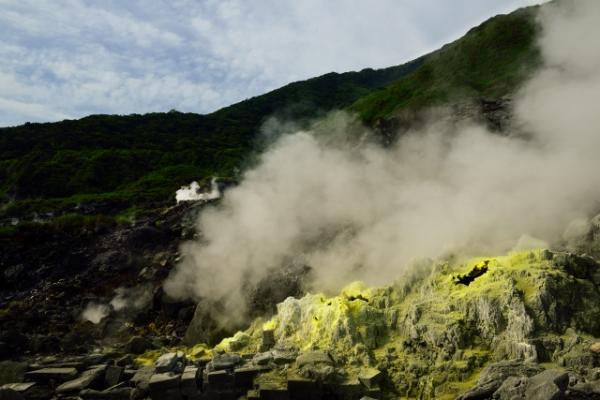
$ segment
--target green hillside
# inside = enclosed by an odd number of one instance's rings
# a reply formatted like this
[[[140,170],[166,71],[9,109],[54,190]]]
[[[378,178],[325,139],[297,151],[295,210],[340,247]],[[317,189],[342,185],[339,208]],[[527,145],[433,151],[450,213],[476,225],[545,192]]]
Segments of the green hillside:
[[[539,54],[534,44],[537,30],[535,19],[536,6],[495,17],[468,32],[464,37],[431,54],[403,65],[379,70],[366,69],[359,72],[332,73],[304,81],[293,83],[263,95],[240,102],[207,115],[174,112],[124,116],[108,115],[95,115],[80,119],[54,123],[30,124],[0,129],[0,222],[12,217],[31,218],[34,213],[56,212],[61,213],[81,212],[82,208],[75,205],[101,202],[106,214],[127,213],[134,205],[139,209],[159,207],[173,202],[175,189],[194,180],[207,182],[213,174],[231,180],[261,148],[259,129],[266,118],[276,115],[299,121],[317,117],[331,110],[347,108],[356,113],[368,124],[377,127],[382,122],[415,112],[429,106],[472,98],[497,98],[508,94],[518,86],[539,62]]]
[[[540,62],[540,55],[535,43],[538,27],[535,20],[535,13],[539,7],[530,7],[518,10],[510,14],[497,16],[472,29],[462,38],[433,53],[421,67],[408,76],[384,88],[359,99],[350,109],[358,113],[363,120],[370,123],[412,113],[423,108],[477,97],[498,98],[511,93],[531,72]]]
[[[208,180],[212,176],[233,177],[256,146],[257,133],[265,118],[279,113],[289,118],[314,118],[333,109],[344,108],[360,97],[410,73],[422,64],[422,58],[403,65],[379,70],[368,69],[341,74],[331,73],[305,81],[293,83],[261,96],[249,99],[207,115],[174,112],[124,116],[110,115],[95,115],[80,119],[54,123],[30,124],[0,129],[0,196],[2,205],[0,218],[28,215],[32,212],[61,211],[85,201],[110,201],[118,210],[130,206],[147,207],[172,202],[175,190],[193,180]]]

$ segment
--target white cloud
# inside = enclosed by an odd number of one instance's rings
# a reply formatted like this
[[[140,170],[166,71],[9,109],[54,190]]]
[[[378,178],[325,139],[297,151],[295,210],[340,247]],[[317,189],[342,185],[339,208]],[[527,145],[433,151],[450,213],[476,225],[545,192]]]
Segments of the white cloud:
[[[461,0],[450,2],[439,0],[383,0],[368,2],[355,0],[301,1],[262,0],[255,2],[236,0],[125,2],[118,1],[90,2],[79,0],[0,0],[0,34],[4,39],[0,45],[0,125],[82,116],[92,113],[138,113],[176,109],[184,111],[207,112],[299,79],[303,79],[331,71],[343,71],[400,64],[461,35],[470,27],[492,15],[532,3],[528,0]]]

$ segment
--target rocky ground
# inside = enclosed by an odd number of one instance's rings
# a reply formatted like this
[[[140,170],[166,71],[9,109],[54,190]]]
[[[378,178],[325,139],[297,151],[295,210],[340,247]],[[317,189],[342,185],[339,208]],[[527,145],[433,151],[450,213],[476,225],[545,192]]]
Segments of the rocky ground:
[[[392,398],[527,399],[600,399],[600,275],[600,265],[592,257],[545,250],[537,250],[459,262],[450,260],[434,263],[428,268],[421,266],[390,287],[368,288],[358,283],[351,284],[337,296],[310,294],[300,298],[288,298],[277,306],[277,312],[271,319],[257,318],[249,328],[223,340],[215,346],[204,345],[168,347],[141,337],[133,337],[125,348],[102,348],[82,356],[20,356],[0,363],[1,398],[12,399],[145,399],[337,399]],[[481,271],[484,265],[488,268],[466,285],[459,278],[474,270]]]
[[[223,330],[211,318],[212,304],[205,298],[196,303],[171,300],[162,290],[162,283],[179,260],[179,244],[198,235],[194,227],[197,214],[207,203],[183,203],[151,212],[129,223],[106,223],[101,219],[84,227],[42,225],[20,229],[16,238],[1,243],[0,264],[0,399],[359,399],[364,398],[479,399],[600,399],[600,263],[600,217],[580,223],[554,250],[535,250],[470,260],[449,259],[417,266],[389,287],[367,288],[355,282],[336,296],[305,292],[310,267],[283,268],[247,293],[254,320],[238,332]],[[467,118],[479,113],[490,128],[502,132],[510,120],[510,99],[457,105],[452,113]],[[92,203],[85,212],[94,215],[97,211]]]
[[[137,220],[134,224],[95,224],[71,229],[42,224],[24,228],[4,246],[0,256],[0,264],[3,277],[0,281],[0,358],[24,354],[80,353],[90,351],[94,346],[112,341],[123,342],[133,335],[141,333],[166,345],[182,338],[196,306],[192,303],[179,303],[168,298],[161,290],[162,282],[177,260],[179,243],[194,236],[193,223],[199,205],[182,204]],[[98,307],[106,317],[93,323],[83,317],[84,309]],[[119,304],[108,304],[115,299],[120,300]]]

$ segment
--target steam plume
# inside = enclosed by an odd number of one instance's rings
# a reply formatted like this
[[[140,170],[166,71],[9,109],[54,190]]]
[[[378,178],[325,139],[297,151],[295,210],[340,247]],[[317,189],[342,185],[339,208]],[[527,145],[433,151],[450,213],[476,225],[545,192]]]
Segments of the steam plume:
[[[82,313],[81,317],[84,321],[88,321],[94,323],[92,324],[97,324],[101,322],[110,312],[110,308],[106,305],[94,303],[93,302],[88,304]]]
[[[184,186],[176,191],[176,199],[177,203],[184,201],[204,201],[218,199],[220,196],[220,191],[215,177],[211,181],[211,190],[208,192],[200,192],[200,187],[198,182],[194,181],[188,186]]]
[[[201,215],[198,224],[205,241],[188,243],[183,247],[184,259],[164,285],[168,293],[176,297],[206,297],[225,301],[229,316],[243,315],[242,282],[257,283],[269,270],[298,259],[314,268],[316,289],[335,289],[352,280],[360,279],[372,284],[388,283],[399,276],[405,265],[415,258],[440,256],[451,250],[465,253],[506,251],[516,246],[539,245],[540,239],[551,244],[560,239],[570,222],[588,218],[597,209],[600,192],[600,115],[597,104],[600,93],[600,49],[596,38],[600,36],[600,1],[563,1],[544,6],[539,17],[544,31],[539,43],[546,64],[518,94],[514,102],[515,131],[504,135],[494,134],[472,122],[450,122],[447,118],[436,117],[423,129],[406,133],[392,148],[384,149],[376,145],[347,140],[347,131],[357,127],[352,117],[335,114],[311,130],[285,135],[264,154],[260,165],[245,174],[243,182],[228,192],[219,207],[209,209]]]

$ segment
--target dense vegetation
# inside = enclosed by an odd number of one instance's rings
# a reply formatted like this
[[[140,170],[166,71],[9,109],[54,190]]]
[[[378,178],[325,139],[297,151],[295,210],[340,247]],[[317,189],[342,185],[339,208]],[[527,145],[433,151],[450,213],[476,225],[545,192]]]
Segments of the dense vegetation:
[[[370,123],[412,113],[422,108],[478,97],[499,98],[512,92],[540,63],[540,56],[535,42],[536,34],[539,28],[535,20],[536,7],[530,7],[505,15],[499,15],[470,30],[464,37],[431,54],[423,65],[412,74],[358,100],[351,109],[359,114],[364,121]]]
[[[422,58],[406,64],[381,70],[366,69],[362,71],[340,74],[332,73],[305,81],[293,83],[264,95],[243,101],[208,115],[174,112],[124,116],[108,115],[94,115],[79,120],[39,124],[28,123],[17,127],[0,129],[0,194],[4,205],[0,217],[29,215],[34,209],[37,213],[60,210],[69,212],[77,204],[93,201],[110,202],[109,210],[119,210],[134,204],[141,208],[172,201],[175,190],[193,180],[206,180],[215,175],[232,178],[256,145],[257,133],[265,118],[277,114],[296,119],[313,118],[332,109],[343,108],[375,88],[381,87],[406,75],[422,64]]]
[[[431,54],[403,65],[380,70],[369,69],[341,74],[332,73],[304,81],[293,83],[264,95],[249,99],[207,115],[175,112],[125,116],[95,115],[78,120],[39,124],[28,123],[17,127],[0,129],[0,221],[6,223],[10,217],[30,217],[46,213],[85,213],[85,204],[96,203],[94,211],[108,214],[131,213],[134,206],[138,209],[148,209],[172,202],[175,190],[193,180],[207,182],[213,174],[228,179],[235,179],[237,173],[261,146],[259,131],[266,118],[276,115],[299,121],[317,117],[331,110],[348,107],[368,123],[374,125],[383,120],[396,118],[404,111],[413,111],[428,106],[466,98],[505,96],[519,84],[539,61],[535,40],[536,27],[533,7],[502,16],[498,16],[473,29],[463,38]]]

